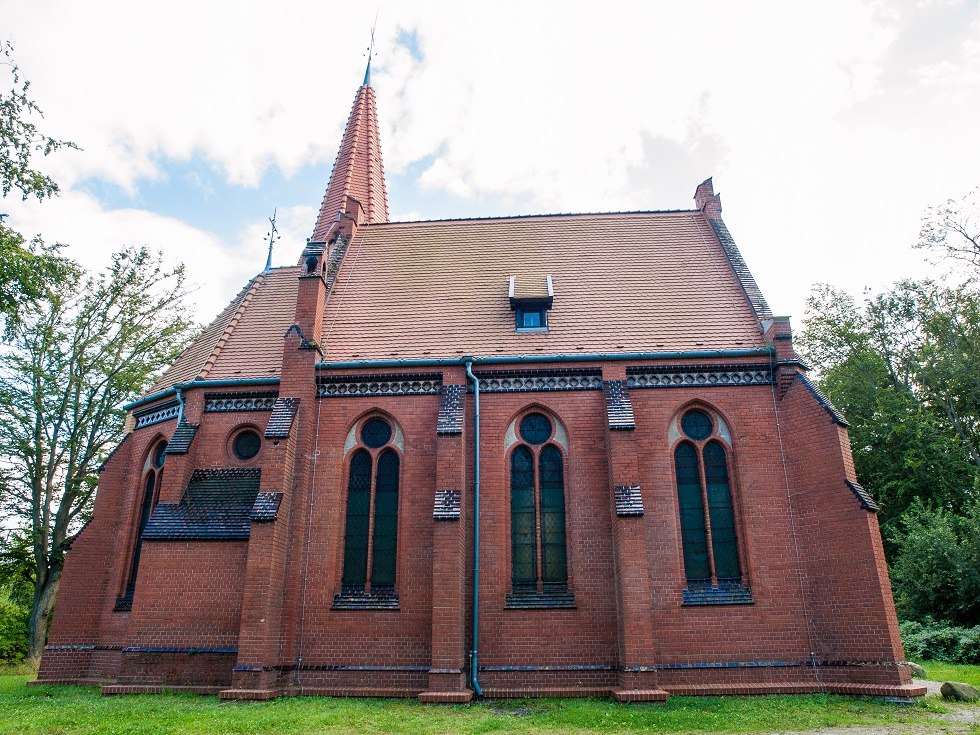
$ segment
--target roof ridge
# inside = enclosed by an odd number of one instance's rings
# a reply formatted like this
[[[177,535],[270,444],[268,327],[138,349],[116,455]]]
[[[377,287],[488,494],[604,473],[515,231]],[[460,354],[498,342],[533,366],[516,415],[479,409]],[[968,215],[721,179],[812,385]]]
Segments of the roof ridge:
[[[198,374],[198,379],[206,379],[216,362],[221,350],[227,342],[255,294],[259,285],[265,282],[265,273],[260,273],[252,278],[243,290],[247,290],[238,307],[222,334],[218,339],[210,354]]]
[[[599,212],[568,212],[540,213],[517,215],[500,215],[445,218],[426,220],[411,220],[380,222],[369,222],[362,225],[372,227],[398,225],[408,225],[455,222],[505,220],[542,218],[575,217],[594,217],[624,215],[666,214],[679,214],[696,213],[700,210],[692,209],[665,209],[663,210],[626,210]]]

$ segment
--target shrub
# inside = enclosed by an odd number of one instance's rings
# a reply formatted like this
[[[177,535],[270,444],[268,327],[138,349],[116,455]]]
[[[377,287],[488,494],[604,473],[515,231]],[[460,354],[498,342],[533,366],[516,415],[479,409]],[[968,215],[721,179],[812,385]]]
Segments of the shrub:
[[[8,589],[0,586],[0,662],[19,662],[27,655],[28,609],[12,600]]]
[[[924,622],[907,621],[900,624],[902,640],[907,657],[914,659],[928,659],[944,661],[952,663],[980,664],[980,626],[969,628],[952,626],[945,623],[928,620]]]

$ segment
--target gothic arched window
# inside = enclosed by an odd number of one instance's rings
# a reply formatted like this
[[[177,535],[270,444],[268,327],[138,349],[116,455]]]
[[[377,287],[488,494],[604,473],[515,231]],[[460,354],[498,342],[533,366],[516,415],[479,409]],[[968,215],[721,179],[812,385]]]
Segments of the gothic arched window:
[[[161,439],[153,446],[144,463],[140,486],[141,490],[139,513],[133,547],[130,557],[129,572],[123,595],[117,599],[116,610],[127,610],[131,609],[137,578],[142,546],[142,534],[159,499],[159,492],[166,455],[167,442]]]
[[[384,419],[373,417],[364,422],[358,433],[359,446],[352,454],[349,462],[342,583],[342,594],[351,595],[367,592],[376,595],[393,594],[395,581],[397,538],[397,523],[400,457],[390,445],[393,437],[392,426]]]
[[[565,528],[564,462],[561,450],[550,442],[555,430],[551,420],[541,413],[531,413],[521,419],[518,431],[521,442],[513,449],[510,459],[512,566],[512,580],[514,593],[565,592],[568,584]]]
[[[720,419],[700,409],[690,409],[680,419],[680,432],[683,437],[674,450],[674,458],[681,525],[684,565],[688,585],[710,585],[715,588],[721,583],[740,583],[742,578],[730,481],[728,449],[722,438]]]

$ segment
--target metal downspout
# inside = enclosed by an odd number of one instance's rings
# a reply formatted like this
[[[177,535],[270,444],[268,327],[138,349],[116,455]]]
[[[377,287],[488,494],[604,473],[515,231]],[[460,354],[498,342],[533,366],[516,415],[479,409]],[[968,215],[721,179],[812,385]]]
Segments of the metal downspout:
[[[480,521],[480,426],[479,381],[472,371],[472,359],[466,359],[464,363],[467,377],[472,381],[474,393],[474,525],[474,556],[472,636],[472,645],[470,653],[471,681],[476,696],[482,697],[483,693],[478,680],[479,620]]]
[[[177,421],[178,427],[184,419],[184,408],[185,410],[183,395],[181,386],[175,386],[176,396],[179,404]]]

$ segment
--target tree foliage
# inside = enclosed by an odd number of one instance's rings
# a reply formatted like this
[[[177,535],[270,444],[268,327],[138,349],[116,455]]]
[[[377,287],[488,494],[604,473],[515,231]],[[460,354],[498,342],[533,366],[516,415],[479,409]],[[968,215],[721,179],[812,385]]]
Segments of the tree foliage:
[[[143,249],[122,249],[104,273],[59,283],[42,298],[25,306],[22,318],[12,329],[9,349],[0,354],[0,454],[5,459],[0,487],[0,511],[25,529],[32,556],[34,589],[30,621],[30,655],[39,655],[63,564],[65,550],[91,512],[99,465],[122,434],[125,413],[120,406],[145,392],[154,373],[171,362],[189,338],[193,325],[184,308],[184,269],[165,270],[160,258]]]
[[[79,148],[71,141],[57,139],[41,132],[32,120],[33,116],[44,117],[39,107],[28,95],[30,85],[13,59],[13,48],[9,42],[4,42],[0,47],[4,60],[0,64],[8,67],[11,80],[11,90],[0,97],[0,191],[5,198],[12,190],[20,191],[23,200],[35,195],[39,200],[58,194],[58,184],[49,176],[31,167],[36,154],[47,156],[60,148]]]

